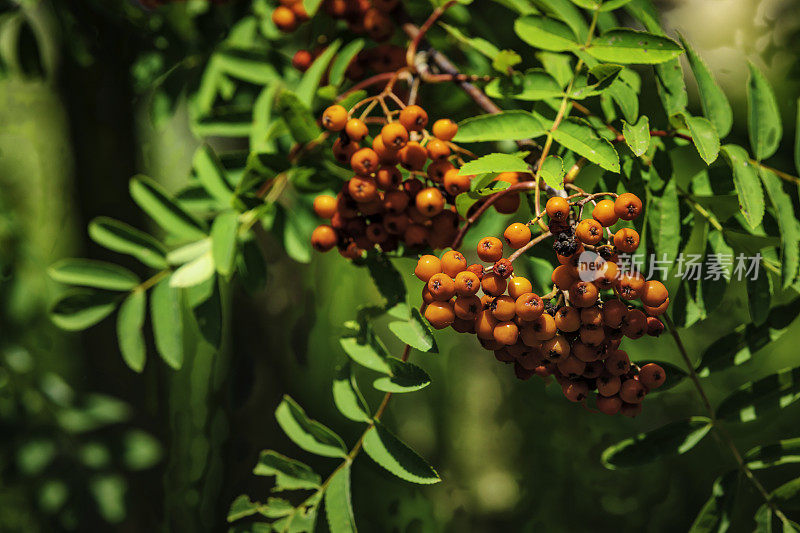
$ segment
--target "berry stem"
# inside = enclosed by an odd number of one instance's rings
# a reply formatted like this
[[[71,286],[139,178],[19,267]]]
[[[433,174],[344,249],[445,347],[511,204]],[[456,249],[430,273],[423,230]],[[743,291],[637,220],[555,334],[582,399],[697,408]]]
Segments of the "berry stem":
[[[365,79],[355,84],[338,96],[337,95],[336,102],[340,101],[350,94],[365,88],[382,83],[382,82],[391,80],[395,76],[395,72],[388,72],[386,73],[380,73]]]
[[[517,258],[537,244],[541,242],[552,235],[551,231],[546,231],[529,241],[529,242],[509,256],[508,260],[512,262],[517,259]]]
[[[686,366],[690,379],[699,395],[711,421],[711,425],[718,442],[726,446],[736,462],[739,469],[752,484],[775,514],[785,525],[791,525],[790,521],[771,499],[770,494],[747,465],[730,434],[719,421],[697,374],[694,366],[687,352],[677,329],[669,316],[665,314],[661,318],[666,324],[677,346]]]

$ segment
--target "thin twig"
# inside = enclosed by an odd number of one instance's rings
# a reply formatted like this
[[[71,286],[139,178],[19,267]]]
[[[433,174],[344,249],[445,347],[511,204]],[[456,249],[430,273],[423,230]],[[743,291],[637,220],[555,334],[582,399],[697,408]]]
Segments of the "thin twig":
[[[521,248],[517,249],[514,253],[509,256],[508,260],[512,262],[524,253],[537,244],[541,242],[553,234],[549,231],[541,234],[534,238]]]

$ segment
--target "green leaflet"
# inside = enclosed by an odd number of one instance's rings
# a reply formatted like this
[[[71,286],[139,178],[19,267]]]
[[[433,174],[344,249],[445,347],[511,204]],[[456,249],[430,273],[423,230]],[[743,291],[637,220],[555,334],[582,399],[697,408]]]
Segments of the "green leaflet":
[[[634,154],[639,158],[646,153],[650,144],[650,134],[649,119],[645,116],[641,116],[637,122],[632,126],[623,120],[623,127],[622,132],[625,139],[626,143]]]
[[[181,368],[184,357],[183,334],[184,329],[183,312],[183,291],[170,285],[170,279],[166,278],[161,281],[151,290],[150,307],[151,319],[155,343],[157,350],[166,363],[176,370]]]
[[[368,422],[372,419],[369,413],[369,408],[359,390],[349,361],[347,361],[337,369],[333,382],[332,388],[334,403],[338,410],[347,418],[353,421],[360,422]]]
[[[186,240],[196,240],[205,237],[204,225],[178,205],[158,183],[144,176],[137,176],[130,181],[130,193],[135,202],[165,231]]]
[[[337,40],[329,45],[314,61],[308,69],[303,75],[300,81],[295,88],[294,92],[300,102],[310,109],[312,107],[314,96],[319,86],[321,80],[328,68],[328,66],[341,45],[341,41]],[[291,124],[288,125],[291,129]]]
[[[733,171],[733,179],[740,203],[740,209],[745,218],[753,229],[761,223],[765,210],[763,190],[755,167],[750,163],[747,152],[740,146],[728,144],[722,147],[722,152],[727,162]]]
[[[524,159],[510,154],[498,153],[492,153],[471,161],[463,165],[459,171],[459,175],[473,175],[490,173],[513,172],[529,172],[530,170],[528,165]]]
[[[48,272],[51,278],[61,283],[117,291],[129,291],[136,287],[140,282],[139,278],[132,272],[116,264],[86,259],[62,259],[50,266]]]
[[[275,418],[287,436],[301,448],[311,453],[328,457],[344,457],[347,452],[346,448],[340,437],[320,423],[307,417],[303,409],[289,396],[285,395],[275,412]]]
[[[702,159],[709,165],[717,159],[720,148],[720,140],[715,128],[711,122],[704,118],[685,115],[684,118],[691,134],[693,143]]]
[[[722,401],[717,409],[717,418],[733,421],[748,422],[756,419],[763,413],[771,410],[785,407],[800,398],[800,367],[790,369],[784,369],[757,380],[746,383]]]
[[[331,65],[329,73],[329,81],[331,85],[338,86],[343,82],[346,70],[352,61],[363,48],[365,44],[364,39],[355,39],[343,47]]]
[[[167,266],[165,258],[166,250],[163,245],[151,236],[127,224],[105,217],[98,217],[91,221],[88,228],[89,237],[97,243],[113,251],[133,256],[144,264],[153,268],[163,269]]]
[[[325,492],[325,510],[328,523],[331,533],[356,533],[355,519],[353,514],[350,485],[351,468],[349,460],[344,466],[334,473]]]
[[[797,277],[800,264],[800,230],[795,217],[794,208],[790,197],[784,190],[781,180],[776,175],[765,169],[759,168],[760,178],[770,200],[781,234],[781,266],[782,288],[787,289]]]
[[[526,16],[516,19],[514,26],[515,32],[524,41],[533,47],[538,49],[556,52],[576,50],[579,46],[571,29],[566,25],[553,19],[539,16]]]
[[[751,147],[756,159],[760,161],[769,158],[777,151],[782,135],[782,128],[780,112],[773,90],[766,78],[754,64],[750,63],[750,76],[747,87],[748,115],[748,129]]]
[[[779,441],[775,443],[757,446],[749,450],[743,455],[749,469],[762,469],[789,463],[795,463],[800,462],[800,438],[792,438]]]
[[[667,37],[628,29],[614,29],[594,39],[586,49],[589,54],[602,61],[625,64],[635,63],[650,64],[662,63],[678,57],[683,51],[679,44]]]
[[[611,143],[599,136],[587,122],[579,119],[568,119],[563,121],[553,133],[554,140],[566,148],[575,152],[611,172],[620,173],[620,168],[619,156]]]
[[[719,137],[724,138],[729,133],[733,123],[733,116],[732,109],[727,97],[715,80],[711,71],[702,59],[682,36],[680,38],[699,89],[699,94],[704,116],[710,120],[716,129]]]
[[[420,351],[438,353],[438,348],[435,341],[431,327],[415,307],[411,309],[411,318],[407,321],[397,321],[389,323],[389,329],[403,342]]]
[[[366,432],[363,442],[364,451],[378,464],[394,475],[402,479],[413,483],[424,484],[439,483],[441,479],[434,469],[429,466],[422,458],[401,441],[392,433],[380,424],[376,424]]]
[[[307,489],[315,489],[319,487],[321,482],[320,476],[313,471],[310,467],[301,462],[282,455],[272,450],[265,450],[260,453],[258,461],[253,471],[254,475],[265,476],[275,476],[275,491]]]
[[[390,367],[391,375],[377,378],[373,383],[373,387],[381,391],[395,393],[401,393],[414,392],[422,389],[428,386],[431,381],[427,373],[420,367],[412,363],[406,362],[396,358],[392,357],[386,359]]]
[[[146,347],[142,329],[144,324],[146,313],[146,293],[142,290],[133,290],[120,306],[117,318],[117,334],[119,347],[124,361],[134,372],[141,372],[144,368],[146,357]]]
[[[216,216],[212,225],[210,236],[211,236],[211,252],[214,265],[218,273],[222,276],[227,277],[231,275],[233,271],[236,258],[239,223],[239,214],[234,211],[227,211]]]
[[[459,123],[458,133],[453,140],[458,143],[515,140],[538,137],[545,134],[546,130],[540,121],[533,114],[523,111],[515,110],[493,114],[481,115],[467,119]]]
[[[50,310],[50,317],[56,325],[65,330],[76,331],[86,329],[98,323],[112,313],[117,306],[120,296],[112,293],[87,290],[77,290],[68,293],[57,301]]]
[[[710,419],[706,417],[692,417],[687,419],[673,422],[659,428],[622,441],[607,448],[603,453],[601,459],[606,468],[612,469],[635,466],[655,460],[664,455],[673,454],[682,454],[690,450],[701,441],[711,428]]]
[[[712,488],[712,493],[709,499],[704,505],[691,526],[688,533],[712,533],[725,530],[730,519],[731,508],[734,498],[738,471],[731,471],[716,479]]]

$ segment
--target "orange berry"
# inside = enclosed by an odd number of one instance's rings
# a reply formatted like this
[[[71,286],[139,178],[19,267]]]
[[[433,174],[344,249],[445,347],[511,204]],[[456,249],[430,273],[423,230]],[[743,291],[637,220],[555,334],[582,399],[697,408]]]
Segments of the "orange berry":
[[[475,295],[480,287],[480,280],[474,272],[467,270],[458,273],[455,277],[456,294],[463,296]]]
[[[493,329],[493,338],[498,342],[508,346],[516,344],[519,334],[518,326],[514,323],[509,321],[497,323]]]
[[[409,204],[409,197],[405,192],[397,190],[386,192],[384,199],[384,208],[391,213],[400,214],[405,211]]]
[[[614,209],[615,213],[620,219],[628,221],[634,219],[640,215],[642,210],[642,202],[634,193],[623,193],[617,197],[614,203]]]
[[[399,115],[399,121],[408,131],[421,131],[427,125],[428,119],[428,115],[424,109],[417,105],[411,105],[404,108]]]
[[[428,230],[424,226],[417,224],[410,224],[403,235],[403,241],[405,242],[406,246],[414,248],[423,246],[427,242],[428,236]]]
[[[630,379],[621,384],[619,395],[622,400],[627,403],[641,403],[647,393],[647,390],[642,383],[634,379]]]
[[[388,233],[394,235],[399,235],[403,234],[411,223],[409,218],[404,214],[395,214],[389,213],[384,215],[383,220],[383,224]]]
[[[562,387],[562,391],[566,398],[572,402],[580,402],[587,398],[588,392],[588,387],[584,381],[567,381]]]
[[[588,328],[599,328],[604,325],[603,318],[603,314],[601,308],[597,306],[587,307],[580,310],[580,317],[581,323]]]
[[[293,55],[292,62],[293,67],[302,72],[305,72],[309,68],[312,63],[314,59],[313,55],[307,50],[302,49],[299,50]]]
[[[311,237],[311,244],[317,251],[326,252],[332,249],[336,244],[338,240],[338,235],[335,229],[328,225],[320,225],[313,230]]]
[[[519,177],[519,173],[515,172],[500,172],[494,179],[494,181],[501,181],[509,183],[512,185],[519,183],[520,179]]]
[[[513,223],[506,228],[504,235],[505,240],[508,245],[515,250],[521,248],[530,242],[531,238],[531,233],[530,229],[527,225],[520,223]]]
[[[337,104],[329,107],[323,112],[322,119],[322,126],[331,131],[340,131],[345,128],[347,121],[347,110],[342,106]]]
[[[455,250],[451,250],[444,253],[441,258],[442,272],[453,278],[463,271],[465,271],[467,267],[467,261],[461,253]]]
[[[577,273],[574,268],[568,265],[560,265],[554,269],[551,275],[551,280],[556,287],[560,290],[568,290],[578,279]]]
[[[532,283],[527,278],[520,276],[516,276],[508,280],[508,294],[515,299],[527,293],[532,293]]]
[[[375,179],[378,187],[384,190],[396,190],[402,181],[402,175],[396,167],[392,166],[381,166],[375,174]]]
[[[428,281],[428,289],[435,300],[442,301],[447,301],[455,295],[455,284],[453,279],[445,273],[438,273],[433,275],[432,275]]]
[[[357,203],[365,203],[379,198],[379,193],[375,181],[369,178],[359,176],[355,176],[348,181],[348,193]]]
[[[440,259],[433,255],[423,255],[419,259],[414,271],[414,274],[422,281],[427,283],[434,274],[442,273],[442,265]]]
[[[397,151],[404,147],[408,143],[409,137],[408,131],[402,124],[396,123],[389,123],[382,127],[380,136],[383,144],[386,148]]]
[[[539,341],[545,341],[552,338],[556,335],[557,331],[554,318],[549,313],[544,313],[537,319],[531,322],[531,326],[533,329],[535,339]]]
[[[615,246],[620,252],[627,253],[631,253],[635,252],[639,245],[640,238],[638,232],[630,228],[623,228],[614,233],[613,241]]]
[[[455,136],[458,130],[458,125],[450,119],[440,119],[435,121],[432,127],[432,134],[438,139],[447,142],[452,140]]]
[[[546,358],[552,361],[556,362],[570,355],[570,345],[566,338],[560,335],[554,335],[553,337],[542,342],[541,349]]]
[[[668,296],[668,292],[663,283],[657,280],[651,280],[644,283],[640,296],[642,303],[646,306],[656,308],[665,302]]]
[[[603,227],[599,222],[593,219],[584,219],[577,225],[575,232],[576,237],[585,244],[594,245],[601,241],[603,234]]]
[[[428,152],[428,156],[433,160],[444,159],[451,155],[451,150],[447,143],[443,141],[437,139],[433,139],[427,143],[426,147]]]
[[[494,273],[489,273],[484,275],[481,281],[481,287],[484,293],[491,296],[500,296],[505,292],[507,285],[506,280],[500,276]]]
[[[483,307],[479,298],[473,294],[474,295],[460,295],[455,299],[454,306],[454,310],[457,317],[466,320],[474,320],[479,312],[483,310]]]
[[[377,153],[381,164],[390,167],[397,165],[399,162],[399,155],[398,151],[386,146],[383,141],[382,135],[378,135],[373,138],[372,146],[373,150]]]
[[[569,333],[578,331],[580,327],[580,316],[578,311],[575,307],[569,306],[561,306],[555,314],[554,320],[557,328],[561,331]]]
[[[359,144],[354,142],[342,143],[342,139],[336,139],[333,145],[332,150],[334,156],[337,161],[342,164],[349,164],[352,156],[359,148]]]
[[[540,297],[533,293],[527,293],[518,296],[515,302],[515,314],[521,319],[525,321],[534,321],[540,318],[544,310],[544,303]]]
[[[593,209],[592,213],[592,217],[604,227],[609,227],[614,225],[618,221],[618,217],[615,211],[615,205],[613,201],[609,199],[605,199],[598,202]]]
[[[445,171],[443,183],[446,191],[451,195],[455,196],[470,189],[471,176],[459,174],[459,169],[455,168]]]
[[[443,183],[446,173],[455,169],[454,165],[448,161],[444,160],[437,160],[439,161],[434,161],[427,167],[427,173],[429,178],[436,183]]]
[[[569,215],[570,207],[568,200],[562,197],[554,196],[549,199],[546,204],[546,212],[550,219],[559,222],[566,221]]]
[[[501,241],[494,237],[485,237],[478,242],[477,249],[477,253],[480,259],[485,262],[489,262],[493,263],[502,258],[503,250],[503,246]]]
[[[454,323],[455,315],[452,302],[434,301],[429,304],[426,308],[424,314],[425,317],[435,329],[442,329]]]
[[[639,381],[648,389],[654,389],[663,385],[666,380],[666,375],[662,367],[654,363],[648,363],[642,367],[639,373]]]
[[[596,404],[599,411],[604,414],[609,415],[614,415],[619,412],[623,404],[622,400],[616,396],[607,397],[601,396],[596,397]]]
[[[514,214],[519,208],[521,202],[519,194],[515,192],[511,192],[501,196],[494,202],[493,206],[498,213],[503,214]]]
[[[622,298],[629,300],[638,299],[644,286],[645,282],[644,277],[638,272],[632,272],[630,273],[624,273],[615,281],[615,289]]]
[[[616,349],[609,353],[605,360],[605,367],[607,372],[613,376],[620,376],[628,372],[630,365],[630,361],[628,355],[625,351]]]
[[[356,118],[352,118],[347,121],[345,127],[345,131],[351,141],[359,142],[369,133],[366,124],[361,120]]]
[[[579,331],[581,342],[587,345],[596,347],[601,345],[605,339],[605,333],[603,329],[589,328],[582,326]]]
[[[313,208],[316,214],[320,217],[326,219],[330,219],[337,211],[337,199],[328,195],[319,195],[314,199]]]
[[[636,339],[641,337],[645,334],[647,326],[647,317],[643,312],[637,309],[631,309],[626,313],[621,326],[621,330],[624,335],[632,339]]]
[[[353,154],[350,160],[351,167],[357,174],[365,176],[373,173],[378,170],[380,163],[377,153],[370,148],[361,148]]]
[[[291,32],[297,27],[298,23],[297,17],[293,11],[287,7],[283,6],[278,6],[272,13],[271,17],[274,24],[283,32]]]
[[[593,305],[597,301],[598,295],[598,291],[595,285],[589,282],[577,281],[568,289],[570,302],[577,307],[587,307]]]
[[[485,340],[494,340],[493,330],[497,322],[490,310],[485,309],[479,312],[475,320],[475,330],[478,337]]]
[[[401,165],[406,169],[416,171],[422,170],[427,160],[427,151],[417,141],[411,141],[398,151],[398,154]]]
[[[645,305],[644,309],[647,314],[654,317],[662,315],[668,307],[670,301],[668,297],[660,306],[656,307],[652,307]]]
[[[424,189],[416,196],[415,203],[417,209],[425,216],[429,218],[441,213],[444,208],[445,201],[443,196],[439,190],[431,186],[430,188]]]
[[[602,311],[603,317],[603,323],[608,326],[614,328],[620,327],[624,318],[628,310],[627,305],[620,300],[614,299],[603,303]]]

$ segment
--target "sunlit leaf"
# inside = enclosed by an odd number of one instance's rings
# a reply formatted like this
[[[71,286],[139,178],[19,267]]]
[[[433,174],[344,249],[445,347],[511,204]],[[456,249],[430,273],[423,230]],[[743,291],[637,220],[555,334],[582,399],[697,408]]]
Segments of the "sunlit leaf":
[[[763,414],[775,409],[783,408],[800,398],[800,367],[792,369],[784,369],[757,380],[746,383],[722,401],[717,409],[717,417],[721,419],[745,422],[754,420]]]
[[[771,157],[778,149],[782,134],[781,115],[775,95],[769,82],[763,74],[754,64],[750,63],[750,76],[747,87],[748,115],[748,128],[751,147],[756,159],[760,161]]]
[[[466,119],[458,124],[459,128],[454,141],[460,143],[511,140],[515,140],[538,137],[546,132],[540,121],[533,114],[523,111],[515,110],[493,114],[481,115]]]
[[[388,430],[380,424],[376,424],[366,432],[363,442],[364,451],[378,464],[394,475],[402,479],[413,483],[424,484],[438,483],[441,479],[433,468],[423,459]]]
[[[349,419],[358,422],[368,422],[371,418],[368,413],[369,409],[364,399],[359,390],[349,362],[347,362],[338,368],[333,381],[332,389],[334,402],[339,412]]]
[[[339,437],[328,428],[320,423],[307,417],[303,409],[289,396],[284,395],[283,399],[275,412],[275,416],[278,423],[290,439],[301,448],[311,453],[328,457],[344,457],[347,452],[345,445]]]
[[[744,458],[747,464],[750,469],[762,469],[785,464],[800,462],[800,438],[792,438],[779,441],[775,443],[756,446],[745,453]]]
[[[136,287],[140,282],[139,278],[132,272],[127,269],[112,263],[86,259],[62,259],[50,266],[48,272],[51,278],[61,283],[117,291],[129,291]]]
[[[183,312],[183,295],[181,290],[171,286],[169,277],[158,283],[152,290],[150,301],[151,320],[156,348],[166,363],[176,370],[182,366],[184,357],[183,334],[184,329]]]
[[[603,453],[601,459],[605,467],[611,469],[636,466],[656,460],[665,455],[683,454],[690,450],[701,441],[711,428],[710,418],[698,416],[670,423],[659,428],[622,441],[607,448]]]
[[[89,236],[97,243],[113,251],[133,256],[146,265],[155,268],[165,268],[167,264],[165,259],[166,249],[152,236],[124,223],[105,217],[98,217],[91,221],[88,228]]]
[[[763,190],[755,167],[750,163],[747,152],[740,146],[729,144],[722,146],[722,152],[727,162],[733,171],[733,179],[740,203],[740,210],[751,227],[755,228],[761,223],[765,210]]]
[[[348,462],[332,475],[325,492],[325,510],[329,528],[331,533],[356,533],[355,519],[353,513],[350,486],[350,463]]]
[[[392,373],[388,376],[379,377],[373,382],[373,386],[378,390],[386,392],[399,393],[413,392],[427,387],[431,381],[427,373],[419,366],[391,357],[387,359]]]
[[[719,137],[724,138],[730,131],[733,121],[732,109],[727,97],[717,83],[710,69],[703,60],[694,50],[688,42],[681,37],[681,42],[687,54],[688,60],[699,88],[699,94],[704,116],[710,120],[717,130]]]
[[[684,118],[692,136],[692,140],[701,158],[709,165],[717,159],[720,148],[720,140],[715,128],[711,122],[705,118],[686,115]]]
[[[101,321],[113,312],[119,301],[120,295],[111,293],[82,290],[78,290],[67,294],[56,302],[50,310],[50,316],[54,323],[62,329],[74,331],[86,329]]]
[[[676,58],[682,54],[683,50],[678,43],[666,37],[628,29],[613,29],[594,39],[586,49],[589,54],[602,61],[626,64],[632,63],[657,64]]]
[[[438,353],[438,349],[430,326],[427,321],[423,318],[417,309],[413,307],[411,317],[408,321],[397,321],[389,323],[389,329],[403,342],[420,351]]]
[[[468,162],[460,168],[459,174],[464,175],[472,175],[490,173],[513,172],[529,172],[530,170],[527,163],[521,158],[514,155],[502,153],[492,153]]]
[[[524,41],[533,47],[538,49],[557,52],[574,50],[578,48],[579,44],[574,40],[575,36],[571,29],[565,24],[549,18],[537,16],[527,16],[516,19],[514,26],[515,32]]]
[[[650,144],[650,134],[649,119],[645,116],[641,116],[637,122],[632,126],[623,120],[623,127],[622,132],[625,139],[626,143],[637,157],[640,157],[646,153]]]
[[[781,180],[774,174],[760,167],[759,173],[763,185],[771,202],[781,234],[781,262],[782,285],[784,289],[789,287],[797,277],[800,264],[800,233],[791,198],[784,190]]]
[[[317,489],[321,482],[320,476],[304,463],[280,454],[272,450],[265,450],[260,453],[258,461],[253,471],[254,475],[265,476],[275,476],[275,491],[306,489]]]
[[[167,232],[188,240],[194,240],[206,237],[203,224],[180,207],[168,194],[163,188],[154,181],[143,176],[137,176],[130,181],[130,193],[136,203],[163,229]]]
[[[568,119],[561,122],[558,127],[553,133],[554,140],[566,148],[575,152],[609,171],[619,173],[620,169],[619,156],[613,146],[605,139],[599,136],[587,122],[579,119]]]
[[[117,318],[117,334],[120,350],[124,361],[134,371],[141,372],[144,367],[146,356],[146,347],[142,329],[144,324],[146,313],[146,293],[142,290],[134,290],[121,304]]]

